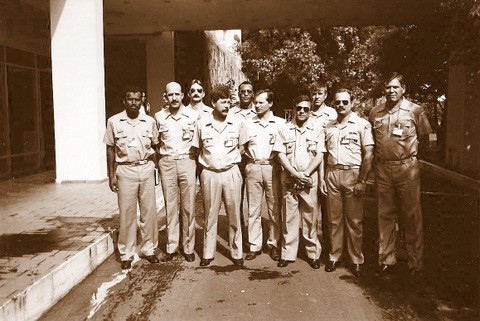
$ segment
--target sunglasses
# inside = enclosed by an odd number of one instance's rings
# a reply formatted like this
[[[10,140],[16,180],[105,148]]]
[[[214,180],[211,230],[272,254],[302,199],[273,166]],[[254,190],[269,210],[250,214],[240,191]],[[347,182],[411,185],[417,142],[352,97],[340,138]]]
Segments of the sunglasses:
[[[253,92],[254,91],[247,89],[249,90],[240,90],[240,93],[244,93],[249,94]]]
[[[199,93],[203,93],[203,89],[201,88],[191,88],[190,91],[190,93],[198,92]]]
[[[335,105],[343,105],[345,106],[349,104],[350,103],[349,100],[335,100]]]
[[[303,111],[308,112],[311,110],[309,109],[311,108],[307,107],[298,106],[294,108],[296,108],[296,111]]]

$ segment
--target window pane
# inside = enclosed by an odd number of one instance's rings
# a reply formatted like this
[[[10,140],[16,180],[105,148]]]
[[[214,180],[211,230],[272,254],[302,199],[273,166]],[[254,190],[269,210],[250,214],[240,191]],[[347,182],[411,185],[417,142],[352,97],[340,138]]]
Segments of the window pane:
[[[43,143],[45,155],[44,162],[45,166],[49,167],[54,165],[55,157],[54,117],[53,103],[52,92],[52,77],[51,73],[47,72],[40,72],[40,76],[41,108],[42,121]]]
[[[35,55],[26,51],[21,50],[13,48],[7,46],[6,49],[6,58],[8,63],[9,63],[30,67],[35,67]]]
[[[28,153],[33,152],[37,152],[37,136],[35,122],[35,118],[34,71],[17,67],[7,66],[7,72],[8,94],[9,122],[10,128],[10,150],[12,155]],[[31,161],[29,156],[28,161],[16,159],[15,164],[12,158],[12,170],[20,170],[22,166],[32,166]]]

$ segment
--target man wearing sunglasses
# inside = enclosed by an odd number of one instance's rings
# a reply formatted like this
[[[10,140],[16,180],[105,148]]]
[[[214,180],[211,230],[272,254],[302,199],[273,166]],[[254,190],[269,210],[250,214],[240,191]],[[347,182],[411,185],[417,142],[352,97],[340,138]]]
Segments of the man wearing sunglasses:
[[[169,106],[154,115],[159,129],[160,155],[159,166],[162,187],[164,195],[167,223],[167,236],[166,253],[162,261],[171,261],[181,247],[186,261],[191,262],[195,260],[194,250],[195,240],[195,207],[196,185],[196,162],[194,153],[191,149],[194,132],[198,116],[192,109],[188,109],[182,104],[183,94],[179,83],[171,82],[166,85],[164,96]]]
[[[327,219],[329,227],[330,247],[329,259],[325,267],[325,271],[331,272],[335,271],[346,246],[349,258],[353,265],[351,270],[354,276],[361,276],[364,257],[362,250],[363,228],[362,224],[363,218],[363,197],[366,187],[366,178],[371,169],[372,163],[374,142],[370,123],[366,120],[357,116],[352,110],[354,97],[349,89],[341,88],[336,91],[334,101],[335,107],[338,114],[337,120],[327,125],[325,131],[325,141],[327,153],[327,163],[325,179],[326,187],[323,181],[321,191],[327,195]]]
[[[419,140],[426,141],[431,128],[424,109],[420,106],[411,102],[404,97],[406,87],[403,76],[394,72],[385,83],[385,93],[386,101],[372,109],[369,116],[370,121],[373,125],[376,145],[375,156],[375,167],[377,194],[379,238],[379,267],[375,273],[376,276],[381,276],[391,271],[397,260],[396,253],[397,221],[404,228],[409,268],[412,275],[418,275],[423,267],[423,235],[420,184],[420,171],[417,157]]]
[[[240,100],[239,105],[235,106],[230,109],[230,113],[236,116],[240,117],[244,120],[253,118],[256,114],[255,107],[253,103],[254,94],[253,87],[252,83],[248,81],[244,81],[239,85],[238,89],[238,93]]]
[[[205,96],[205,91],[203,85],[201,81],[197,79],[193,79],[190,84],[188,91],[188,96],[190,99],[190,104],[185,108],[194,110],[197,114],[200,119],[203,115],[211,113],[213,109],[203,103],[203,99]]]
[[[316,270],[320,267],[321,246],[317,236],[316,226],[318,211],[318,167],[322,162],[325,149],[323,135],[323,128],[319,127],[310,117],[311,101],[310,96],[302,95],[294,99],[294,117],[292,121],[286,124],[281,128],[273,150],[277,152],[279,161],[283,168],[281,176],[282,192],[282,226],[283,242],[281,252],[281,258],[278,263],[277,267],[286,267],[290,262],[294,262],[297,256],[300,238],[299,230],[301,229],[309,265]]]

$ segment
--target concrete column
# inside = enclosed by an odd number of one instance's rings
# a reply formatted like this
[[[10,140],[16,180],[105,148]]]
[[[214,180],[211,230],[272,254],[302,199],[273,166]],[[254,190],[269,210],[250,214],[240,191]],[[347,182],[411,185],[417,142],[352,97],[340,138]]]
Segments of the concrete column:
[[[164,92],[165,86],[168,82],[175,81],[174,76],[174,41],[173,32],[164,32],[160,35],[157,35],[147,39],[146,47],[147,77],[147,90],[152,110],[152,114],[158,111],[164,103],[162,97]]]
[[[50,0],[51,27],[52,75],[55,129],[56,175],[57,182],[81,181],[98,181],[106,179],[107,175],[105,146],[102,141],[105,127],[104,45],[103,32],[103,2],[98,0]]]

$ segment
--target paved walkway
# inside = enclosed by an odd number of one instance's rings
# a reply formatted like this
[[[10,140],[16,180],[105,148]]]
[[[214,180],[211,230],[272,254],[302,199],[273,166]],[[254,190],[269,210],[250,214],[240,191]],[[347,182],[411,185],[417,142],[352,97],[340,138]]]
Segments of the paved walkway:
[[[85,276],[113,252],[112,232],[118,225],[118,211],[116,194],[111,192],[107,182],[86,184],[56,184],[54,180],[54,172],[47,172],[16,179],[0,182],[0,320],[28,319],[37,317],[36,307],[47,306],[49,301],[68,293],[70,283],[74,283]],[[32,286],[44,282],[52,282],[51,289],[54,293],[39,293],[39,297],[35,297]],[[66,262],[74,261],[74,257],[78,262],[69,267]],[[41,286],[45,291],[45,284]],[[81,264],[88,265],[83,268]]]

